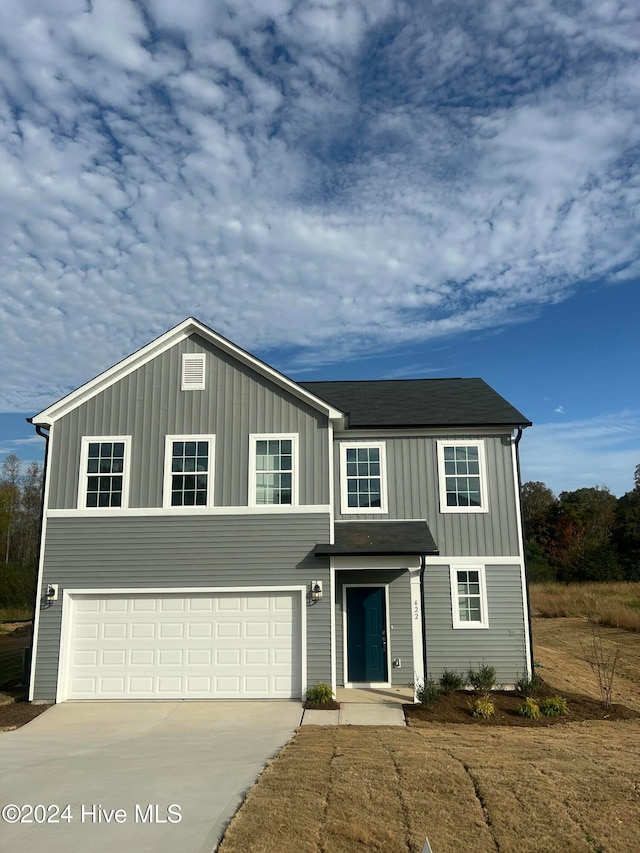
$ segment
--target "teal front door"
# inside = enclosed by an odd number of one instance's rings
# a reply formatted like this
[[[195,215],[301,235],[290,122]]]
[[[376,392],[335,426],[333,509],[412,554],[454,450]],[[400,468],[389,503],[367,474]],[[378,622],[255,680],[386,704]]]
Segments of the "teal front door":
[[[381,587],[346,587],[347,654],[347,679],[349,683],[386,682],[388,678],[386,624],[385,589]]]

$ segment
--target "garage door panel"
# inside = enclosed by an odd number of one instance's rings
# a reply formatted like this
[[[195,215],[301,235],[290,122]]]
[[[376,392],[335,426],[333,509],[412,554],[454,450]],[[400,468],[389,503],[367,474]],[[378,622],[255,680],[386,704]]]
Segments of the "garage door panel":
[[[301,691],[300,595],[295,593],[253,594],[178,594],[156,595],[140,593],[128,596],[78,596],[73,599],[65,698],[299,698]]]

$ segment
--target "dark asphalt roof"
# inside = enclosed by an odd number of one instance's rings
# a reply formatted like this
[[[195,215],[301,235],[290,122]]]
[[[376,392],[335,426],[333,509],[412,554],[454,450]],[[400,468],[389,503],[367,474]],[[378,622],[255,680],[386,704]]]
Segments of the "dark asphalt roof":
[[[349,428],[468,426],[530,426],[530,421],[480,378],[457,379],[438,379],[298,382],[299,385],[336,408],[349,415]]]
[[[315,556],[340,555],[383,555],[394,554],[407,555],[438,554],[438,548],[425,521],[360,521],[346,522],[342,521],[335,524],[335,544],[317,544],[315,550]]]

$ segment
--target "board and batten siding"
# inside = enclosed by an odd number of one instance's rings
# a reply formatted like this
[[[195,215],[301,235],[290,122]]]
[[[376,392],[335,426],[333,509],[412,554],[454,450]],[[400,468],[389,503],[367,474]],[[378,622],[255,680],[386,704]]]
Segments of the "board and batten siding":
[[[166,435],[216,434],[214,501],[216,506],[247,506],[248,500],[249,433],[297,433],[299,437],[299,503],[303,505],[325,505],[329,504],[328,437],[328,420],[326,416],[263,376],[194,334],[153,359],[74,409],[55,423],[52,434],[49,509],[74,509],[77,505],[81,440],[83,436],[132,435],[129,507],[161,507]],[[207,352],[205,390],[181,391],[182,354]]]
[[[427,677],[437,681],[445,668],[466,675],[469,668],[478,669],[483,663],[496,668],[496,683],[511,684],[527,673],[525,634],[528,629],[525,620],[522,597],[521,572],[519,565],[492,565],[488,563],[485,567],[489,629],[453,629],[452,624],[452,609],[449,565],[428,565],[425,573],[424,600],[427,642]]]
[[[520,554],[518,534],[510,433],[502,435],[479,434],[471,436],[450,435],[385,437],[351,438],[343,434],[334,443],[335,498],[336,518],[346,520],[425,519],[441,553],[448,556],[473,556],[477,554],[501,556],[515,556]],[[484,441],[487,469],[488,513],[440,513],[440,505],[437,454],[437,440],[475,440]],[[381,441],[386,445],[388,505],[387,514],[341,514],[340,445],[342,441],[366,443]]]
[[[322,580],[324,588],[329,589],[329,563],[312,555],[314,543],[329,541],[329,515],[321,513],[288,515],[275,513],[261,515],[116,517],[82,517],[48,518],[43,584],[59,583],[59,598],[40,613],[34,699],[54,702],[56,693],[63,589],[130,589],[208,587],[222,587],[241,590],[253,586],[305,586],[312,580]],[[328,599],[307,608],[307,680],[309,684],[331,681],[330,648],[330,608]]]
[[[400,668],[391,667],[389,675],[393,686],[405,685],[414,682],[411,613],[411,596],[409,572],[403,569],[395,570],[355,571],[341,570],[336,573],[336,665],[337,685],[345,684],[344,661],[343,613],[343,585],[348,584],[375,585],[388,584],[390,629],[388,638],[391,659],[400,658],[402,664]]]

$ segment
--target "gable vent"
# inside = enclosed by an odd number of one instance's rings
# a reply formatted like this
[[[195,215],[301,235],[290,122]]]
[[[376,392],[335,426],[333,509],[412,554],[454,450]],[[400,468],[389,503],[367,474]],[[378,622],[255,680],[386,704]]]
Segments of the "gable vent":
[[[205,354],[183,354],[182,359],[182,381],[181,390],[203,390],[205,387]]]

